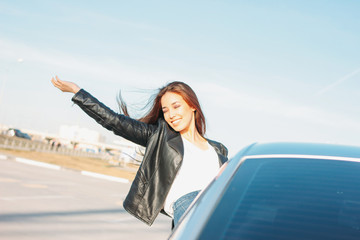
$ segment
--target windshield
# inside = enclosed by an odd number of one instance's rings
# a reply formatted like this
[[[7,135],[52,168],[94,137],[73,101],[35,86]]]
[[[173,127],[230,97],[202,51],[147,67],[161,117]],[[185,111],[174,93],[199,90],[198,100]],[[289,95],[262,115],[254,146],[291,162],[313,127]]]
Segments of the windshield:
[[[311,159],[251,159],[245,161],[239,169],[206,227],[201,239],[212,237],[218,239],[360,239],[360,163],[343,161]]]

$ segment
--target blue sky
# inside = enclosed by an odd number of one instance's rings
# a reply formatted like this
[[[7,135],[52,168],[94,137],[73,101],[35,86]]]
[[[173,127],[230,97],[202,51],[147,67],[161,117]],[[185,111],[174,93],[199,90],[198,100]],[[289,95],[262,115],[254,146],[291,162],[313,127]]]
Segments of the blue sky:
[[[208,124],[207,137],[223,142],[233,155],[243,147],[254,142],[285,141],[327,142],[345,144],[360,145],[360,110],[359,106],[360,72],[360,3],[356,1],[161,1],[12,1],[2,0],[0,6],[0,123],[20,128],[56,133],[61,124],[78,125],[102,132],[110,142],[117,138],[100,127],[71,102],[71,94],[63,94],[49,84],[51,77],[57,75],[62,79],[76,82],[110,107],[116,109],[116,95],[121,89],[128,104],[141,104],[149,95],[151,91],[173,80],[184,81],[194,88],[204,109]]]

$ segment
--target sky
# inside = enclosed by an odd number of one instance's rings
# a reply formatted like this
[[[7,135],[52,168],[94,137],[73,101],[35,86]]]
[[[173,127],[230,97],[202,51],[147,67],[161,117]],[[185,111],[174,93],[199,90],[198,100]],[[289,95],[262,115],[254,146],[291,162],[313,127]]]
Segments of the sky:
[[[103,1],[0,0],[0,123],[22,129],[30,129],[57,134],[60,125],[75,125],[98,131],[105,136],[109,143],[119,139],[87,116],[71,101],[72,94],[61,92],[52,86],[50,79],[56,75],[61,79],[75,82],[111,108],[117,111],[116,95],[121,91],[134,117],[139,115],[136,110],[143,105],[154,91],[172,81],[183,81],[190,85],[197,94],[207,120],[207,137],[225,144],[231,157],[244,147],[255,142],[276,142],[280,141],[313,142],[360,145],[360,5],[359,1],[324,0],[284,1],[144,1]]]

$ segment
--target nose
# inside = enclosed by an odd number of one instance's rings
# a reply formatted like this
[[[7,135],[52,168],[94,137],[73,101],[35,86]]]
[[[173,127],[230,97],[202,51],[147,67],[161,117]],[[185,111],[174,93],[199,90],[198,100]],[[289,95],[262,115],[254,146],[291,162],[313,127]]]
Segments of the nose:
[[[169,110],[169,116],[171,120],[175,115],[175,111],[173,110]]]

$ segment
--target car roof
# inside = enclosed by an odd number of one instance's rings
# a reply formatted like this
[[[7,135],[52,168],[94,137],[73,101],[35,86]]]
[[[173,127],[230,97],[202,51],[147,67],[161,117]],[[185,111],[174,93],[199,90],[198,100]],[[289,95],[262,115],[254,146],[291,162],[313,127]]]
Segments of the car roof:
[[[223,192],[227,190],[229,180],[229,176],[231,180],[232,178],[242,164],[249,159],[250,161],[265,158],[288,158],[305,158],[312,159],[314,158],[328,160],[340,160],[360,162],[360,146],[355,146],[335,144],[314,143],[294,142],[274,142],[270,143],[254,143],[244,148],[229,161],[227,166],[222,174],[215,179],[212,183],[200,196],[200,201],[194,203],[194,207],[190,209],[189,214],[192,218],[190,222],[190,218],[184,219],[187,225],[183,224],[183,228],[181,223],[178,229],[175,230],[169,239],[192,239],[196,239],[201,233],[202,229],[207,223],[207,218],[209,218],[212,211],[207,212],[207,209],[213,209],[217,204],[219,200],[223,195]],[[232,191],[236,191],[236,189],[231,187]]]
[[[297,155],[302,156],[324,156],[350,158],[360,158],[360,146],[356,146],[335,144],[313,143],[287,142],[277,142],[273,143],[255,143],[246,148],[245,150],[238,153],[244,157],[253,157],[257,156],[284,155],[290,155],[294,157]]]

